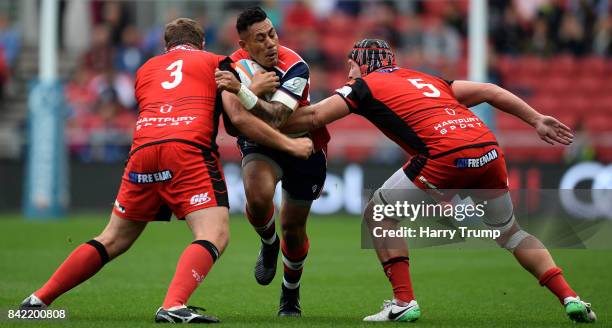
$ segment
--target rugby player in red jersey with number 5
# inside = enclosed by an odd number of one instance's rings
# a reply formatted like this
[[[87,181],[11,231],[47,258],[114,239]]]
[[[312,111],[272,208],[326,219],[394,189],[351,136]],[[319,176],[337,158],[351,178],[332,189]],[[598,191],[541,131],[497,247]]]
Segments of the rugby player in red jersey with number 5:
[[[389,178],[370,200],[364,212],[364,219],[370,227],[382,225],[389,229],[397,228],[397,219],[388,218],[376,223],[372,218],[374,205],[407,201],[417,203],[425,196],[441,201],[450,201],[454,196],[446,190],[470,189],[489,190],[475,200],[485,204],[484,224],[501,232],[501,237],[496,240],[500,246],[510,251],[521,265],[557,296],[571,320],[581,322],[593,322],[596,318],[589,304],[582,301],[568,284],[546,248],[539,240],[522,229],[515,220],[512,204],[508,190],[506,168],[503,155],[492,132],[467,108],[486,102],[499,109],[517,117],[534,127],[539,137],[547,143],[567,145],[574,139],[570,129],[551,116],[542,115],[515,95],[494,84],[465,81],[448,81],[416,71],[397,67],[390,47],[384,40],[366,39],[355,44],[349,55],[350,81],[332,96],[316,104],[300,108],[291,116],[281,130],[287,132],[315,129],[353,113],[364,116],[413,157],[406,164]],[[378,257],[393,288],[394,300],[384,302],[382,311],[364,318],[365,321],[414,321],[420,317],[420,309],[414,297],[409,271],[408,249],[403,241],[400,246],[386,247],[385,240],[373,240]]]
[[[218,323],[218,318],[197,313],[197,308],[184,305],[223,252],[229,240],[227,191],[215,141],[217,133],[220,114],[223,109],[236,128],[253,140],[300,158],[308,158],[312,152],[312,141],[307,138],[292,139],[280,133],[244,109],[234,94],[218,91],[214,77],[215,69],[228,63],[232,59],[204,51],[204,33],[197,23],[191,19],[179,18],[166,25],[165,31],[166,53],[152,58],[139,69],[136,76],[136,96],[139,107],[139,115],[134,132],[134,139],[110,221],[100,235],[76,248],[45,284],[22,302],[22,308],[45,308],[61,295],[95,275],[106,263],[128,250],[151,220],[169,220],[172,213],[178,218],[186,221],[193,234],[194,240],[182,254],[162,305],[155,314],[155,322],[186,323]]]

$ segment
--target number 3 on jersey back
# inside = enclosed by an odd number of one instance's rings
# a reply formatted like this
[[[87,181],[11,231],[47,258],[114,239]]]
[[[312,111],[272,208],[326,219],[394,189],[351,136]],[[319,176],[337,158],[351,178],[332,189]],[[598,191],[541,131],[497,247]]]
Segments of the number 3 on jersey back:
[[[423,95],[427,97],[435,98],[436,97],[440,97],[441,93],[440,92],[434,85],[427,83],[423,83],[423,81],[420,77],[416,79],[408,79],[408,81],[412,83],[415,87],[419,89],[428,88],[432,91],[430,92],[423,92]]]
[[[182,80],[183,75],[182,72],[183,61],[182,59],[174,62],[167,67],[166,70],[171,71],[170,76],[175,78],[171,81],[165,81],[161,83],[161,86],[165,89],[170,89],[174,88],[180,84]]]

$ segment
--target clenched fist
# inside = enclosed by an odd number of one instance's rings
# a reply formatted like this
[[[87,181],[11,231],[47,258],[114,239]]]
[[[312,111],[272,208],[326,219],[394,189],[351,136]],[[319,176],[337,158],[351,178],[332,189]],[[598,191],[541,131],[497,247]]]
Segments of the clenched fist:
[[[227,71],[222,71],[217,68],[215,71],[215,79],[218,89],[228,91],[235,94],[240,90],[241,83],[231,72]]]
[[[278,77],[275,72],[266,72],[261,70],[254,73],[252,78],[250,88],[252,92],[261,97],[265,95],[274,93],[280,85]]]
[[[313,144],[312,140],[308,138],[297,138],[292,140],[292,146],[290,149],[290,155],[303,159],[307,159],[311,156],[314,151]]]

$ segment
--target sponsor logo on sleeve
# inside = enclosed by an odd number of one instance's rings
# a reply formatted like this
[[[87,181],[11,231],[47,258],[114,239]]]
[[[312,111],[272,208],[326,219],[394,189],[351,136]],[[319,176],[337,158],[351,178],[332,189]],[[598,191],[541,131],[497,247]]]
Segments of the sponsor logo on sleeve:
[[[346,98],[352,92],[352,88],[348,86],[343,86],[343,87],[336,90],[336,92],[337,92],[342,95],[342,96]]]
[[[282,87],[291,92],[299,96],[301,96],[308,82],[307,80],[301,77],[295,77],[290,79],[283,83]]]

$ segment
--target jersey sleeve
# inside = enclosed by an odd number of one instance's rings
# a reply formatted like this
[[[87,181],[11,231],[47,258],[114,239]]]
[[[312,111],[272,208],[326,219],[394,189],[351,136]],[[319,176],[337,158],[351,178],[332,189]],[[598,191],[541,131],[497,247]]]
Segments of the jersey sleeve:
[[[300,62],[293,66],[287,71],[279,82],[280,84],[279,88],[272,96],[271,101],[276,101],[282,103],[293,110],[294,110],[298,107],[300,99],[307,98],[309,75],[309,69],[306,63]]]
[[[225,71],[227,71],[231,72],[240,82],[240,78],[237,72],[235,71],[234,66],[234,61],[229,57],[225,57],[224,59],[219,62],[219,69]]]
[[[228,134],[235,137],[241,134],[239,132],[233,124],[231,120],[225,111],[222,105],[222,101],[220,99],[220,95],[219,93],[218,105],[223,108],[222,113],[222,117],[225,129]],[[219,69],[232,72],[240,82],[240,79],[237,73],[233,67],[233,60],[229,57],[225,57],[219,64]]]
[[[235,51],[229,56],[234,62],[238,61],[242,59],[249,59],[248,53],[242,49],[239,49]]]
[[[372,94],[365,81],[361,78],[357,78],[348,82],[342,87],[336,90],[335,93],[341,96],[343,100],[347,103],[350,111],[357,114],[361,113],[363,109],[367,107],[367,103],[372,100]]]
[[[454,80],[449,80],[438,75],[434,75],[432,76],[441,80],[449,86],[451,86],[454,82]]]

